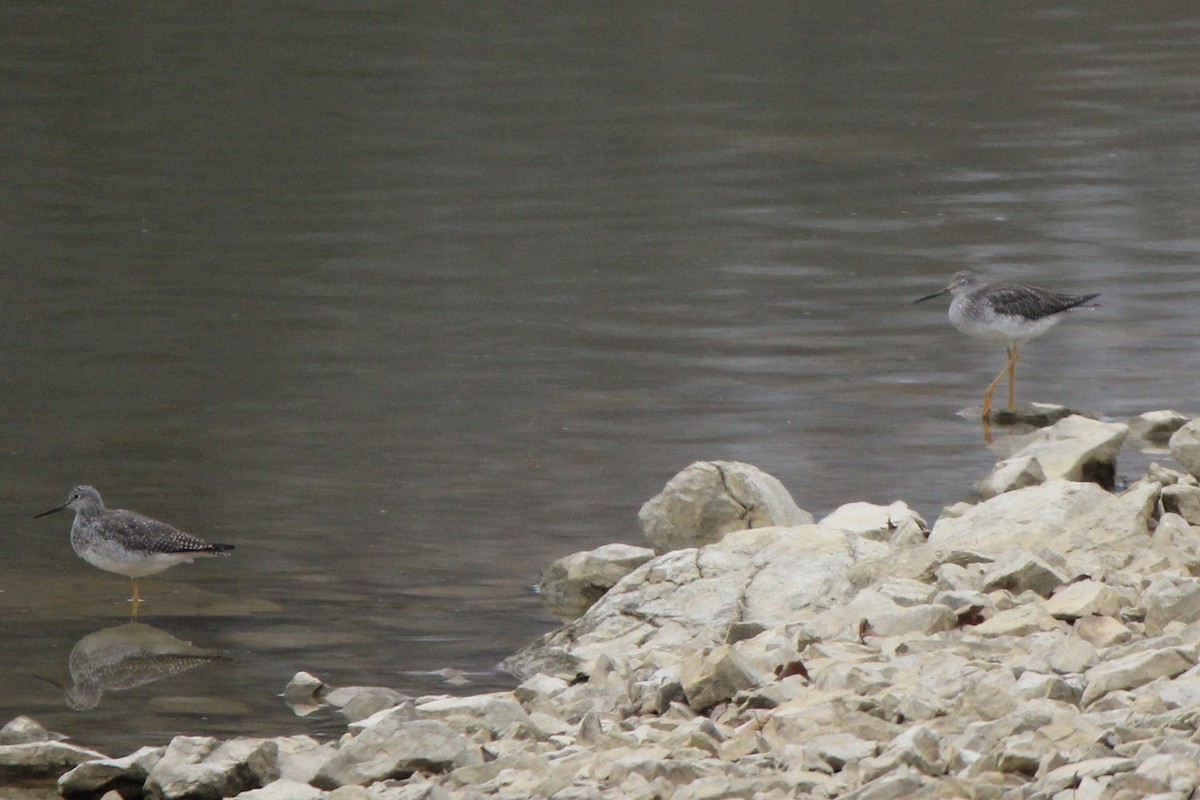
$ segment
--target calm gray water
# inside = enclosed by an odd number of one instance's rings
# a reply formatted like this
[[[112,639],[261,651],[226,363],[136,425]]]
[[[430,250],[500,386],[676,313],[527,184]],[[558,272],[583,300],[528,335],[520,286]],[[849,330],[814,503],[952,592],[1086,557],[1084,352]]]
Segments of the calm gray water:
[[[409,692],[471,691],[512,685],[493,665],[555,623],[528,589],[551,558],[613,541],[640,542],[635,512],[674,473],[696,459],[744,459],[776,475],[818,516],[852,500],[907,501],[931,519],[992,464],[975,424],[960,417],[1003,363],[1001,349],[966,340],[948,325],[944,304],[911,305],[964,267],[1073,292],[1102,292],[1102,304],[1023,349],[1018,399],[1066,403],[1118,418],[1161,407],[1196,411],[1200,123],[1200,9],[1148,10],[1117,1],[1061,3],[496,4],[488,3],[153,5],[123,12],[83,2],[9,4],[0,10],[0,337],[0,518],[1,718],[23,713],[114,755],[179,734],[340,733],[335,716],[294,717],[277,695],[297,669],[339,684],[387,685]],[[127,621],[128,580],[90,568],[69,550],[67,515],[31,520],[82,481],[97,485],[110,505],[136,509],[238,549],[232,558],[181,567],[143,582],[142,623],[229,657],[147,685],[105,693],[91,711],[73,711],[50,681],[69,683],[68,659],[77,642]],[[459,690],[431,672],[464,670],[473,683]]]

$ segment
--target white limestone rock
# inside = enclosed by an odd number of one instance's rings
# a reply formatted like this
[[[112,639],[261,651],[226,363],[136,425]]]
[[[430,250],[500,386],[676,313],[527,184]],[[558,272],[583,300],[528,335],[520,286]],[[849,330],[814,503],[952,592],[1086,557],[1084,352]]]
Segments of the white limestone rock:
[[[505,662],[505,668],[522,678],[539,670],[536,665],[562,659],[564,652],[577,666],[606,653],[619,653],[632,662],[647,662],[657,667],[675,664],[687,653],[720,643],[733,623],[756,623],[768,628],[810,618],[844,601],[853,591],[847,576],[850,566],[860,558],[884,556],[890,548],[845,532],[814,525],[787,528],[764,528],[730,533],[720,542],[700,549],[678,550],[655,558],[619,582],[580,619],[542,639]]]
[[[1080,638],[1098,648],[1106,648],[1129,641],[1133,636],[1133,632],[1127,626],[1111,616],[1088,616],[1079,618],[1074,624],[1074,633]]]
[[[448,696],[429,698],[420,698],[414,707],[418,718],[440,720],[459,732],[470,734],[480,731],[486,731],[494,738],[515,725],[530,725],[529,715],[511,692],[495,692],[461,697]]]
[[[296,735],[287,737],[276,737],[274,741],[277,748],[280,779],[307,784],[325,763],[336,753],[336,747],[334,743],[318,741],[307,735]]]
[[[1192,525],[1200,524],[1200,487],[1182,484],[1176,484],[1163,487],[1161,499],[1164,511],[1178,514]]]
[[[271,739],[239,738],[221,742],[211,737],[176,736],[150,770],[145,783],[146,800],[175,800],[179,798],[221,798],[266,785],[279,777],[277,744]]]
[[[327,796],[325,792],[306,783],[287,779],[280,779],[270,783],[263,787],[249,790],[236,795],[235,800],[319,800]]]
[[[1086,707],[1110,692],[1118,690],[1134,689],[1161,677],[1174,677],[1191,667],[1195,659],[1194,648],[1167,647],[1153,650],[1138,651],[1100,663],[1085,673],[1086,687],[1080,702]]]
[[[163,747],[143,747],[127,756],[120,758],[103,758],[82,763],[58,777],[59,792],[64,796],[91,794],[97,794],[114,788],[119,784],[141,787],[152,769],[167,749]]]
[[[727,701],[739,692],[760,685],[763,681],[763,677],[754,666],[731,645],[721,645],[706,653],[694,653],[683,660],[679,667],[680,682],[689,705],[699,713],[721,702]]]
[[[1044,483],[1047,477],[1037,458],[1031,455],[1024,455],[1005,459],[997,463],[989,475],[975,484],[976,492],[985,500],[1010,491]]]
[[[1114,617],[1124,606],[1132,604],[1128,598],[1100,581],[1085,579],[1068,585],[1053,594],[1046,603],[1046,611],[1056,618],[1071,621],[1088,616],[1101,616]]]
[[[1168,623],[1175,621],[1181,621],[1187,623],[1200,619],[1200,578],[1164,575],[1153,579],[1143,592],[1140,599],[1145,609],[1145,620],[1146,630],[1149,635],[1158,635]]]
[[[40,777],[57,776],[87,761],[107,758],[102,753],[62,741],[33,741],[24,743],[0,745],[0,778],[15,779],[26,778],[35,776]]]
[[[355,722],[365,719],[381,711],[392,708],[412,698],[396,690],[384,687],[351,686],[324,690],[323,701],[336,708],[348,719]]]
[[[899,762],[916,769],[925,775],[934,776],[945,774],[946,764],[940,752],[940,737],[931,726],[918,724],[910,727],[892,740],[885,749],[884,755],[894,755]]]
[[[1200,419],[1193,419],[1182,426],[1171,435],[1168,443],[1171,454],[1187,472],[1196,477],[1200,477]]]
[[[67,738],[64,734],[53,732],[48,730],[35,720],[27,716],[22,715],[14,718],[0,728],[0,745],[20,744],[63,740]]]
[[[1116,456],[1128,432],[1128,426],[1122,423],[1107,423],[1077,415],[1071,415],[1047,427],[1041,428],[1030,435],[1029,441],[1009,458],[1016,459],[1028,457],[1036,459],[1046,477],[1051,479],[1058,478],[1074,481],[1091,481],[1107,488],[1113,487]]]
[[[1027,603],[997,613],[972,629],[974,633],[983,636],[1024,636],[1039,631],[1062,630],[1065,626],[1047,612],[1044,603]]]
[[[651,549],[616,543],[602,546],[593,550],[578,552],[555,560],[543,572],[538,586],[539,596],[553,614],[563,621],[572,621],[580,616],[622,578],[652,558],[655,552]]]
[[[1173,410],[1159,410],[1143,413],[1129,420],[1129,440],[1131,444],[1143,450],[1164,450],[1168,447],[1171,436],[1189,421],[1189,417]]]
[[[897,530],[907,524],[915,525],[922,533],[922,539],[927,528],[923,519],[902,501],[896,501],[887,506],[863,502],[854,502],[842,505],[818,522],[822,526],[844,530],[876,541],[889,542]]]
[[[638,515],[645,535],[657,554],[718,542],[726,533],[755,528],[812,524],[812,515],[798,507],[784,486],[775,478],[751,465],[738,462],[695,462],[673,477],[659,494],[643,505]]]
[[[1041,778],[1040,785],[1048,792],[1058,792],[1079,785],[1082,780],[1089,778],[1093,779],[1105,776],[1133,770],[1137,767],[1137,761],[1131,758],[1115,757],[1099,757],[1064,765],[1052,770]]]
[[[1055,479],[1042,484],[1005,493],[967,509],[958,517],[940,517],[933,527],[929,539],[930,546],[943,551],[974,548],[986,553],[998,554],[1009,548],[1020,547],[1035,551],[1044,547],[1050,538],[1063,532],[1070,522],[1111,499],[1112,495],[1093,483],[1077,482]]]
[[[343,744],[332,758],[322,766],[312,780],[314,787],[331,790],[347,784],[365,785],[392,778],[405,778],[416,772],[445,772],[456,767],[483,762],[482,753],[469,737],[456,732],[446,723],[436,720],[411,720],[404,714],[393,714],[380,719]]]
[[[302,671],[295,674],[284,689],[284,700],[297,716],[306,716],[317,710],[324,705],[323,695],[330,689],[323,681],[307,672]]]
[[[1043,597],[1048,597],[1056,587],[1066,583],[1069,579],[1065,571],[1056,567],[1043,558],[1021,548],[1013,548],[1002,552],[984,573],[983,592],[990,592],[1003,589],[1016,594],[1027,590],[1032,591]]]

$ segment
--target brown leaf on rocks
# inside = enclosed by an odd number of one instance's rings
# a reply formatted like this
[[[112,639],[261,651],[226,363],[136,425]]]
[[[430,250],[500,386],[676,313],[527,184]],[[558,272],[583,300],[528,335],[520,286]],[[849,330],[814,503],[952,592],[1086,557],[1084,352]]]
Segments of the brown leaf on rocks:
[[[801,660],[798,659],[786,664],[776,666],[774,672],[776,677],[780,680],[795,675],[800,675],[807,681],[811,682],[811,678],[805,666]]]

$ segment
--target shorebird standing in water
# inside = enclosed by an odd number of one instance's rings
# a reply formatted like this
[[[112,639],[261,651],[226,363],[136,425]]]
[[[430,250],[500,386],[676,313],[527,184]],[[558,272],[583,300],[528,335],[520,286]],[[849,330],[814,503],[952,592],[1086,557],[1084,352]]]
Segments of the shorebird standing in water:
[[[65,504],[36,515],[37,518],[70,508],[76,512],[70,533],[71,546],[78,555],[93,566],[131,578],[133,611],[135,617],[139,600],[138,581],[140,577],[155,574],[181,563],[191,563],[196,556],[224,556],[234,549],[234,545],[209,543],[164,523],[131,511],[105,508],[99,492],[91,486],[83,485],[73,488]]]
[[[990,417],[994,393],[1006,373],[1009,377],[1008,409],[1015,408],[1015,367],[1019,358],[1019,345],[1046,332],[1058,322],[1066,312],[1083,306],[1099,294],[1067,295],[1028,285],[999,283],[983,284],[970,271],[960,271],[944,289],[913,301],[918,303],[949,293],[955,295],[949,309],[949,318],[956,329],[983,340],[1006,343],[1007,363],[984,393],[982,415],[985,420]]]

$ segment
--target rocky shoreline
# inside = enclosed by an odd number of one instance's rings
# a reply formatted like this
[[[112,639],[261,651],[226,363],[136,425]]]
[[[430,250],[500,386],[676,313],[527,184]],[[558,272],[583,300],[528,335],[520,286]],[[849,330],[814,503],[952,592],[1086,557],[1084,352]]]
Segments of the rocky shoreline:
[[[775,478],[745,463],[700,461],[679,473],[638,514],[650,547],[611,545],[561,558],[545,571],[540,588],[548,607],[566,623],[504,662],[523,681],[515,690],[464,697],[408,697],[384,687],[333,688],[302,672],[288,686],[284,697],[296,710],[333,705],[348,719],[347,733],[334,743],[301,736],[220,740],[189,735],[115,759],[69,743],[22,716],[0,730],[0,781],[7,786],[50,775],[68,798],[239,798],[243,800],[442,800],[543,797],[558,800],[681,798],[1033,798],[1083,800],[1192,797],[1200,785],[1200,423],[1173,412],[1153,412],[1120,424],[1068,414],[1026,436],[1011,436],[1012,452],[974,486],[977,502],[951,505],[931,527],[905,504],[848,503],[816,522]],[[1168,444],[1174,467],[1156,465],[1116,492],[1116,459],[1123,443]]]

